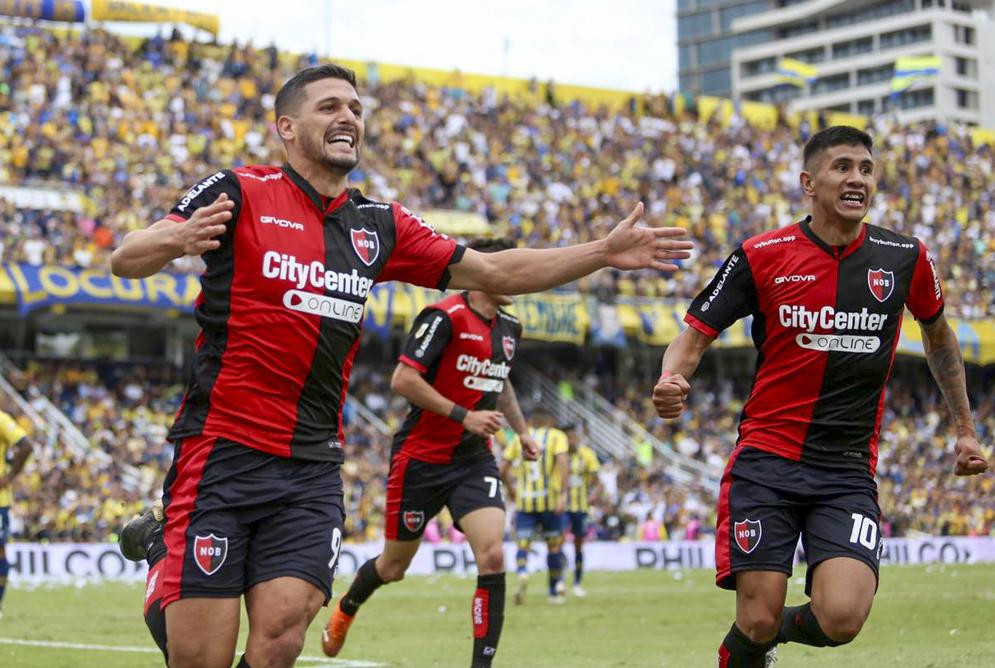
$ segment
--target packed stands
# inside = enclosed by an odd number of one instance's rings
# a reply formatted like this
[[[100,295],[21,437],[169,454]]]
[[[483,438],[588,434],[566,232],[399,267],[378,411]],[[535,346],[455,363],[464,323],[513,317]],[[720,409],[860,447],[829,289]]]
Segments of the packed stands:
[[[363,81],[364,106],[368,109],[366,150],[352,183],[374,198],[401,200],[412,210],[443,209],[480,213],[496,230],[529,247],[575,243],[602,236],[641,198],[653,223],[685,226],[699,245],[697,256],[678,274],[602,272],[576,285],[605,304],[626,298],[690,299],[739,241],[773,226],[789,224],[804,209],[797,177],[808,126],[781,122],[773,130],[755,128],[736,115],[729,124],[699,118],[693,105],[679,105],[665,96],[636,98],[622,111],[559,99],[552,92],[519,98],[410,81]],[[284,159],[271,120],[275,91],[290,74],[313,61],[247,45],[212,45],[186,41],[177,33],[135,43],[98,29],[61,33],[24,25],[0,30],[0,184],[72,191],[83,197],[78,210],[0,199],[0,262],[106,268],[109,253],[126,233],[162,217],[189,185],[223,167]],[[168,367],[37,361],[24,364],[31,391],[49,396],[111,461],[98,466],[47,446],[16,484],[15,535],[30,540],[111,540],[121,521],[157,495],[172,450],[163,438],[182,391],[183,379]],[[904,127],[883,116],[870,122],[879,147],[881,189],[868,219],[925,240],[936,257],[946,285],[947,314],[968,318],[995,317],[995,162],[991,146],[973,143],[966,128],[932,124]],[[884,421],[878,479],[889,533],[987,534],[995,530],[992,476],[956,480],[952,469],[952,432],[932,383],[922,373],[915,383],[894,384]],[[605,540],[695,538],[714,530],[715,490],[703,485],[673,485],[662,465],[650,453],[627,461],[606,461],[591,533]],[[592,381],[626,419],[635,420],[676,451],[719,469],[731,450],[748,377],[733,381],[717,375],[696,380],[691,410],[674,426],[661,423],[648,401],[650,383],[595,376]],[[380,538],[390,439],[362,421],[349,419],[344,469],[348,534],[356,540]],[[399,426],[406,405],[388,389],[388,368],[358,365],[352,378],[355,395],[391,428]],[[995,393],[989,385],[973,397],[983,444],[995,441]],[[457,539],[445,517],[426,535]],[[121,485],[120,466],[139,470],[139,485]],[[197,273],[200,261],[184,257],[172,270]],[[584,383],[573,371],[559,371],[566,382]]]
[[[362,92],[368,113],[366,149],[352,182],[374,198],[399,199],[414,211],[439,208],[480,213],[499,231],[530,247],[573,243],[604,235],[640,199],[647,203],[650,221],[688,227],[701,250],[684,271],[672,276],[649,272],[623,277],[610,272],[580,282],[578,287],[604,297],[691,298],[738,241],[773,226],[789,224],[804,210],[798,180],[802,143],[812,128],[783,123],[773,130],[755,128],[736,115],[729,124],[698,120],[694,105],[681,106],[662,96],[634,100],[624,111],[559,100],[552,94],[510,99],[490,88],[478,95],[456,87],[433,86],[411,81],[363,81]],[[275,90],[294,70],[313,61],[246,45],[217,46],[185,41],[179,34],[132,43],[98,29],[62,34],[30,27],[6,28],[0,51],[0,126],[0,183],[57,185],[84,193],[89,203],[78,213],[40,209],[18,210],[0,202],[4,261],[59,263],[69,266],[106,266],[107,254],[126,232],[154,222],[191,184],[222,167],[254,162],[281,163],[283,155],[273,129],[272,112]],[[868,219],[924,240],[934,252],[947,285],[947,313],[967,317],[995,316],[995,267],[981,261],[995,250],[995,179],[991,146],[972,143],[967,128],[932,124],[904,127],[887,117],[873,118],[871,130],[878,139],[881,189]],[[198,264],[185,258],[175,269],[197,271]]]

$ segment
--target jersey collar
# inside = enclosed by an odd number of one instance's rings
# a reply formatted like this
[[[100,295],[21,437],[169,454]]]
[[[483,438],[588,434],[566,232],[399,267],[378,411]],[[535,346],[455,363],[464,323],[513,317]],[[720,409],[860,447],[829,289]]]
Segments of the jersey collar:
[[[350,193],[350,189],[346,189],[336,197],[330,200],[318,193],[316,189],[288,163],[284,163],[282,169],[293,183],[304,192],[304,193],[316,207],[327,215],[333,212],[341,206],[349,199]]]
[[[473,307],[470,301],[468,291],[461,291],[461,295],[469,311],[471,312],[487,325],[492,326],[496,321],[498,316],[496,313],[493,319],[489,319],[475,309]]]
[[[811,229],[811,223],[812,217],[809,215],[799,223],[800,228],[807,238],[834,258],[840,260],[850,255],[863,245],[866,238],[867,230],[866,224],[861,223],[861,230],[857,238],[846,247],[832,246],[826,243],[815,233]]]

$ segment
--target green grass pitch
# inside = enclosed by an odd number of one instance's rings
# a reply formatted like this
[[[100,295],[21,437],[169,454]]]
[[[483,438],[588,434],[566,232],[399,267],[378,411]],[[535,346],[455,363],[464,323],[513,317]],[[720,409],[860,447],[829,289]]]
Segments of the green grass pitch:
[[[710,571],[645,571],[616,573],[593,572],[586,575],[587,598],[569,598],[565,606],[548,605],[543,574],[532,575],[527,602],[521,607],[510,604],[514,580],[509,576],[509,604],[496,667],[714,667],[716,648],[732,621],[735,595],[714,588]],[[970,668],[995,666],[995,637],[990,630],[995,617],[995,564],[885,567],[873,612],[861,636],[849,646],[831,650],[782,645],[778,667]],[[107,584],[9,589],[0,622],[0,666],[7,668],[74,668],[85,666],[108,668],[152,668],[162,665],[140,617],[144,586]],[[382,667],[463,667],[469,665],[471,642],[469,603],[475,579],[442,576],[411,578],[380,590],[358,615],[342,657],[333,661],[320,657],[320,631],[328,610],[322,610],[312,626],[299,666]],[[796,571],[789,588],[789,604],[804,601],[801,571]],[[337,594],[345,590],[348,578],[336,583]]]

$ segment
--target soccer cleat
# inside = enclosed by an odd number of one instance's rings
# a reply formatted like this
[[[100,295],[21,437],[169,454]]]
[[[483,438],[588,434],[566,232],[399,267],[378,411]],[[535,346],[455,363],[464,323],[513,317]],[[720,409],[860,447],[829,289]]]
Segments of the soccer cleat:
[[[580,585],[578,584],[573,586],[572,592],[574,596],[582,598],[587,596],[587,591]]]
[[[335,657],[341,650],[344,645],[348,631],[355,617],[345,614],[338,605],[336,605],[331,616],[322,633],[322,649],[324,654],[329,657]]]
[[[518,582],[514,596],[514,601],[515,605],[520,605],[524,604],[528,580],[528,574],[523,573],[518,575]]]
[[[778,660],[776,647],[772,647],[765,655],[765,662],[764,664],[765,668],[770,668],[776,664]]]
[[[564,579],[560,579],[556,581],[554,588],[556,595],[560,596],[564,596],[566,592],[566,585]]]
[[[150,549],[162,533],[164,516],[163,511],[162,500],[157,500],[141,514],[129,521],[121,530],[119,548],[124,557],[133,561],[140,561],[147,558]]]
[[[563,605],[566,601],[566,597],[560,594],[555,594],[548,597],[548,602],[553,605]]]

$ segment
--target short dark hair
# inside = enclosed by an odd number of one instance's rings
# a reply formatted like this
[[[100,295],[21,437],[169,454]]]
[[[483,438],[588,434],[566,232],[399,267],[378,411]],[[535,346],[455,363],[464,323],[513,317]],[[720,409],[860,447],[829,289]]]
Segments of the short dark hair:
[[[501,238],[490,239],[484,238],[477,238],[470,242],[467,247],[473,250],[484,253],[490,253],[504,251],[515,247],[514,243],[507,239]]]
[[[832,126],[816,133],[809,139],[804,148],[803,161],[806,168],[810,165],[811,160],[820,153],[834,146],[841,145],[849,145],[854,146],[863,145],[869,152],[873,152],[873,141],[869,134],[857,128],[850,126]]]
[[[333,78],[345,80],[355,88],[357,87],[355,72],[348,68],[331,63],[310,67],[299,71],[283,84],[276,96],[274,110],[276,120],[301,104],[304,98],[304,88],[310,83],[328,78]]]

